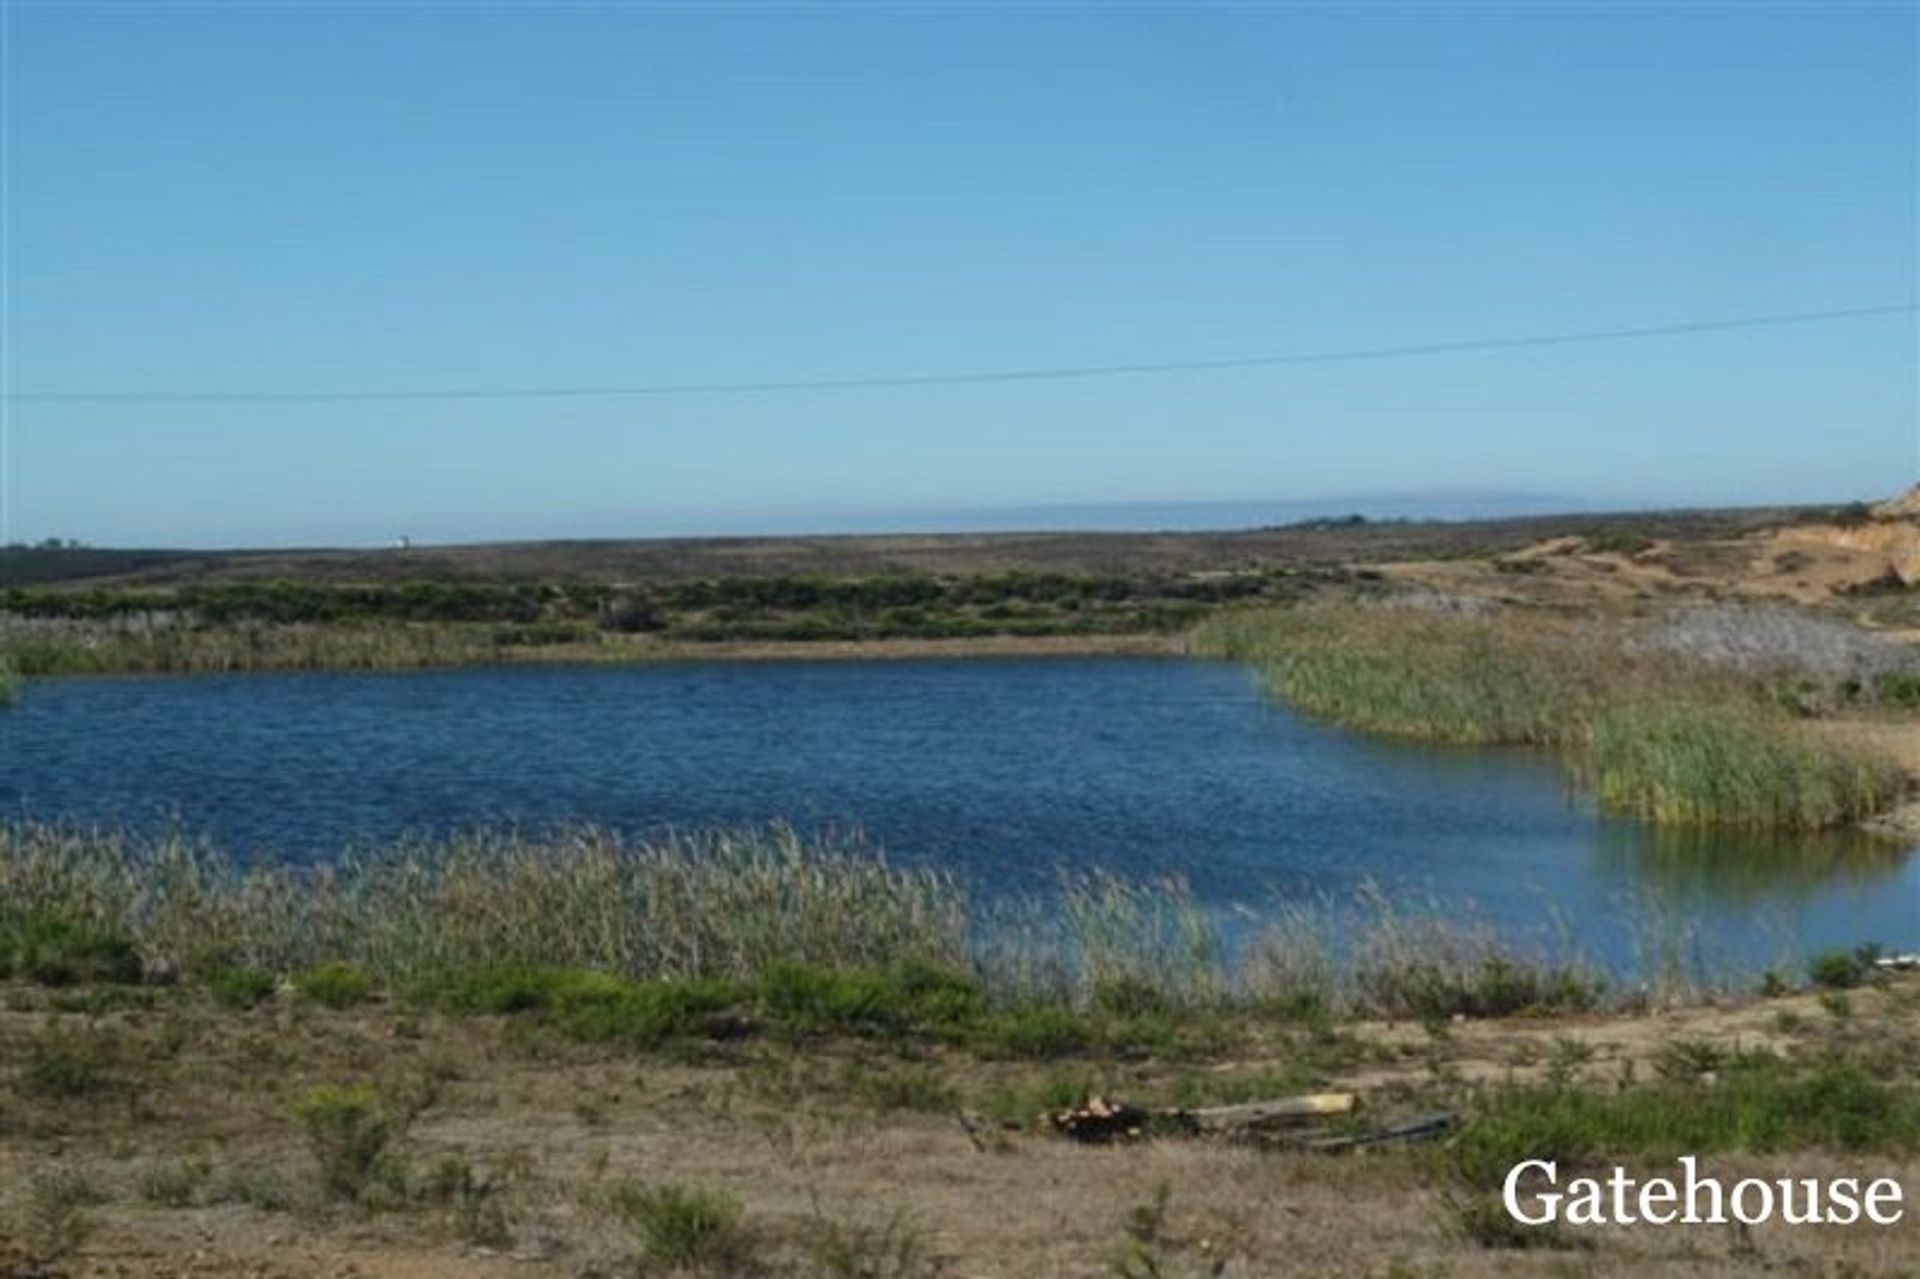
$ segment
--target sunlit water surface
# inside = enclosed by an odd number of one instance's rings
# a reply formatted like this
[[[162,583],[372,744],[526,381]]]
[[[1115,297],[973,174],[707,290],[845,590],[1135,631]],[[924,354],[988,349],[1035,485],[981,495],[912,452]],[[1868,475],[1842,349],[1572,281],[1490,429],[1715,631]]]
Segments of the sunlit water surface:
[[[179,824],[245,855],[324,858],[345,845],[488,823],[596,823],[632,830],[776,821],[860,830],[894,858],[952,867],[983,893],[1048,891],[1063,867],[1182,877],[1230,919],[1259,919],[1276,899],[1348,899],[1371,884],[1389,895],[1466,902],[1485,920],[1515,934],[1557,933],[1616,966],[1667,948],[1688,964],[1769,963],[1791,950],[1867,940],[1920,944],[1920,861],[1899,847],[1857,839],[1662,832],[1595,813],[1548,759],[1528,752],[1431,749],[1349,734],[1262,702],[1241,667],[1167,659],[1056,658],[481,668],[418,673],[41,680],[0,721],[0,807],[7,815],[150,828]]]

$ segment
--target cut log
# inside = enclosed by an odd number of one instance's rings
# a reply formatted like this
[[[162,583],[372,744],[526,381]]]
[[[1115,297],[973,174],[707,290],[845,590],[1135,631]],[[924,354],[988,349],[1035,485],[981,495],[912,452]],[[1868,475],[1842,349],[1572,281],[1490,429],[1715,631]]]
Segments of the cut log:
[[[1202,1133],[1224,1133],[1298,1125],[1351,1113],[1356,1106],[1357,1097],[1349,1092],[1306,1095],[1233,1105],[1167,1112],[1167,1117],[1178,1119]]]

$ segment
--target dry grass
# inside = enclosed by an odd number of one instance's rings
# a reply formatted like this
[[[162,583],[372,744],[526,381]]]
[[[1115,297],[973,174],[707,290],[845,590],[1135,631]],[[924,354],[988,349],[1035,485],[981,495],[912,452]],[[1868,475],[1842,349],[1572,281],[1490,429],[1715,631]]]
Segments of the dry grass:
[[[1744,1275],[1760,1264],[1789,1273],[1898,1275],[1920,1262],[1920,1223],[1889,1230],[1568,1230],[1543,1249],[1468,1230],[1476,1199],[1459,1162],[1525,1136],[1529,1099],[1556,1087],[1593,1100],[1718,1094],[1692,1070],[1768,1053],[1785,1079],[1843,1060],[1911,1093],[1920,1038],[1920,990],[1858,990],[1844,1019],[1808,996],[1623,1019],[1490,1021],[1443,1029],[1358,1022],[1335,1036],[1271,1027],[1258,1052],[1204,1069],[1156,1057],[1079,1063],[1069,1084],[1058,1070],[940,1053],[910,1061],[862,1041],[729,1045],[695,1058],[584,1046],[528,1031],[522,1018],[446,1019],[387,1004],[333,1011],[278,997],[247,1013],[223,1009],[192,988],[153,990],[143,1006],[66,1012],[74,993],[0,984],[0,1265],[47,1265],[54,1274],[218,1278],[362,1275],[368,1278],[669,1273],[668,1258],[727,1275],[1108,1276],[1124,1273],[1263,1275],[1284,1258],[1290,1274],[1397,1275]],[[1343,1158],[1170,1139],[1110,1149],[1081,1148],[1041,1134],[1019,1108],[978,1149],[952,1117],[1000,1092],[1063,1096],[1090,1085],[1144,1102],[1235,1098],[1277,1088],[1355,1088],[1373,1120],[1445,1104],[1471,1119],[1465,1144]],[[1724,1175],[1901,1175],[1910,1147],[1860,1154],[1794,1120],[1763,1141],[1720,1127],[1707,1167]],[[102,1104],[103,1093],[23,1099],[20,1068],[50,1036],[100,1035],[110,1074],[133,1101]],[[1623,1111],[1597,1127],[1583,1163],[1658,1167]],[[899,1107],[886,1081],[909,1072],[939,1086],[928,1107]],[[327,1109],[326,1140],[316,1144],[310,1116]],[[377,1153],[361,1139],[369,1122],[381,1130]]]

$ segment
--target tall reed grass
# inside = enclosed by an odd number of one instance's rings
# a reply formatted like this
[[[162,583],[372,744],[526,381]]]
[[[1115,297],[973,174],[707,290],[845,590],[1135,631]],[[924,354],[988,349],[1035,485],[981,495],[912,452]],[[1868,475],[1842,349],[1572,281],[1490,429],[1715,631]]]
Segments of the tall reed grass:
[[[14,623],[0,630],[0,656],[22,675],[33,676],[120,673],[213,673],[275,670],[400,669],[467,664],[499,660],[502,654],[494,627],[465,624],[395,624],[358,626],[319,624],[253,624],[219,627],[169,626],[146,628],[76,622]]]
[[[18,700],[23,686],[23,681],[12,661],[0,654],[0,708],[4,708]]]
[[[1202,652],[1252,664],[1264,689],[1280,700],[1358,729],[1441,742],[1554,747],[1607,807],[1663,822],[1811,829],[1854,823],[1896,803],[1908,787],[1898,766],[1865,749],[1818,738],[1779,702],[1771,686],[1730,664],[1711,661],[1663,644],[1649,643],[1623,623],[1579,622],[1540,615],[1317,604],[1297,609],[1221,616],[1202,627],[1195,642]]]
[[[54,926],[72,935],[128,943],[146,969],[199,980],[240,969],[288,974],[344,962],[398,991],[492,970],[583,970],[643,981],[718,979],[749,983],[798,965],[841,973],[913,968],[957,974],[994,1007],[1047,1006],[1135,1015],[1269,1008],[1316,1015],[1365,1012],[1403,1016],[1590,1006],[1604,982],[1571,948],[1520,944],[1464,922],[1456,908],[1368,899],[1343,904],[1277,905],[1250,918],[1234,940],[1179,881],[1138,882],[1104,874],[1065,876],[1056,895],[1017,902],[978,900],[959,879],[936,869],[896,866],[854,838],[806,838],[785,827],[675,834],[633,842],[591,827],[529,835],[499,828],[362,850],[324,866],[245,865],[196,838],[16,823],[0,827],[0,976],[27,936]]]

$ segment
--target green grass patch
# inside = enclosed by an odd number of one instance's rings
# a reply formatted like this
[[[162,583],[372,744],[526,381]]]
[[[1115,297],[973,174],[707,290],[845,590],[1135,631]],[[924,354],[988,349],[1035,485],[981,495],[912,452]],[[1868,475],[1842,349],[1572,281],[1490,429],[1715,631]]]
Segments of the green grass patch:
[[[254,1007],[272,997],[278,985],[271,974],[258,969],[241,966],[230,966],[216,971],[208,979],[208,987],[215,1000],[224,1006],[242,1009]]]
[[[319,965],[296,974],[292,981],[300,998],[337,1010],[354,1007],[370,999],[374,990],[374,980],[355,964],[337,961]]]
[[[1727,1057],[1712,1084],[1675,1078],[1613,1093],[1567,1085],[1498,1089],[1484,1095],[1453,1150],[1460,1170],[1477,1185],[1496,1185],[1513,1165],[1525,1159],[1546,1159],[1574,1165],[1621,1158],[1669,1159],[1685,1154],[1811,1150],[1908,1153],[1920,1148],[1920,1091],[1911,1080],[1889,1080],[1848,1059],[1825,1059],[1803,1067],[1765,1053]]]
[[[142,965],[134,942],[119,932],[85,920],[46,913],[32,913],[7,926],[0,925],[0,977],[17,975],[42,985],[59,986],[98,983],[135,984],[142,978]]]
[[[655,1187],[620,1185],[613,1190],[611,1200],[615,1213],[629,1225],[648,1260],[667,1267],[718,1273],[732,1273],[747,1261],[752,1242],[742,1225],[743,1207],[737,1198],[725,1192],[710,1188],[670,1183]]]

